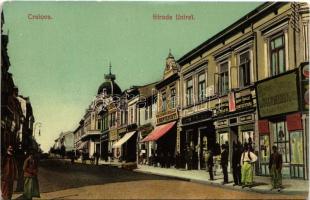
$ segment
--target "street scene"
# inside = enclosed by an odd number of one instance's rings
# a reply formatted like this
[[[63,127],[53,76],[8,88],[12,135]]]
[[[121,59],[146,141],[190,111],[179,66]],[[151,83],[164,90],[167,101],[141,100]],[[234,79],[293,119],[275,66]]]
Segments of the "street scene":
[[[309,4],[305,2],[150,2],[21,2],[9,1],[3,3],[1,16],[1,196],[3,200],[18,199],[305,199],[309,198],[309,33],[310,15]]]
[[[124,170],[114,167],[108,167],[104,165],[96,166],[92,166],[81,164],[72,164],[68,161],[58,160],[47,160],[41,162],[39,178],[42,195],[41,196],[42,199],[126,199],[218,199],[226,199],[228,193],[230,199],[305,199],[305,194],[293,194],[287,195],[256,193],[230,189],[205,184],[189,182],[184,180],[162,176],[153,175]],[[20,194],[16,194],[16,199],[19,199]]]

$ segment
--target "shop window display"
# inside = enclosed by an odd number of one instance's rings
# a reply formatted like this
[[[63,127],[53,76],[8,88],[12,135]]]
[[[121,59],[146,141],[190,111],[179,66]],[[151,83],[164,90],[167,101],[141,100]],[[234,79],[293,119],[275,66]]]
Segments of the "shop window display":
[[[227,144],[228,142],[228,133],[227,132],[225,133],[220,133],[219,136],[219,142],[220,146],[223,144]]]
[[[302,132],[296,131],[297,132],[292,132],[290,133],[291,155],[291,164],[303,164],[303,149],[302,136]]]
[[[283,121],[279,122],[277,122],[273,123],[273,130],[274,146],[275,144],[278,148],[279,153],[283,154],[282,155],[282,159],[284,164],[286,163],[290,163],[290,152],[289,147],[290,149],[289,140],[289,135],[287,129],[286,131],[285,122]],[[282,175],[285,177],[289,177],[290,175],[290,170],[284,166],[283,167]]]
[[[246,144],[251,146],[253,150],[255,145],[254,140],[254,131],[242,131],[241,133],[240,131],[238,136],[239,140],[243,146]]]
[[[269,175],[269,167],[270,151],[270,146],[269,135],[261,135],[260,138],[260,155],[259,153],[260,159],[260,166],[261,174],[264,175]]]
[[[300,131],[295,131],[290,133],[290,139],[291,157],[291,176],[297,178],[303,178],[304,176],[304,170],[303,166],[304,162],[303,157],[303,147],[302,132]]]

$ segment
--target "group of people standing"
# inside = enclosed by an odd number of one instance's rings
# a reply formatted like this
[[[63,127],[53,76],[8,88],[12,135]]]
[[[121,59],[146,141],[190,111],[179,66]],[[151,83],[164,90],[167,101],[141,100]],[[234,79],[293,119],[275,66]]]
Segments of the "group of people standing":
[[[5,154],[6,155],[2,155],[1,170],[1,191],[2,199],[7,200],[12,199],[14,181],[19,179],[20,173],[23,173],[23,199],[31,199],[34,197],[40,197],[38,179],[37,180],[38,168],[38,160],[35,155],[35,152],[32,150],[27,153],[27,156],[23,163],[22,171],[17,169],[19,168],[14,155],[14,151],[13,146],[9,145]]]
[[[257,156],[253,152],[252,146],[249,144],[242,145],[240,142],[234,142],[233,145],[232,160],[231,164],[234,183],[233,186],[238,185],[243,187],[241,188],[248,187],[253,187],[254,169],[254,164],[257,160]],[[272,149],[273,151],[270,157],[269,164],[269,169],[271,177],[272,190],[275,189],[282,189],[282,176],[281,172],[282,168],[282,155],[278,151],[277,147],[273,145]],[[221,152],[220,157],[221,155],[220,163],[222,170],[224,179],[222,184],[228,184],[228,174],[229,146],[226,144],[221,144]],[[209,173],[210,180],[214,180],[214,174],[213,170],[214,164],[212,151],[207,150],[205,154],[205,158],[206,168]]]

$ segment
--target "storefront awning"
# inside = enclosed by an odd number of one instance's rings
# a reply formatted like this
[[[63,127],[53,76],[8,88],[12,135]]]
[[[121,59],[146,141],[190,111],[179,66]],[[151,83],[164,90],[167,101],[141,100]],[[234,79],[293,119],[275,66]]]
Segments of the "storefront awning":
[[[88,147],[88,141],[84,141],[86,142],[80,142],[82,143],[78,144],[76,149],[78,150],[87,149]]]
[[[157,140],[164,135],[174,126],[176,122],[172,122],[162,125],[159,126],[154,129],[149,135],[144,138],[141,142],[155,141]]]
[[[125,134],[122,138],[115,143],[113,144],[112,148],[118,148],[120,147],[132,137],[136,131],[132,131],[134,132],[129,132]]]

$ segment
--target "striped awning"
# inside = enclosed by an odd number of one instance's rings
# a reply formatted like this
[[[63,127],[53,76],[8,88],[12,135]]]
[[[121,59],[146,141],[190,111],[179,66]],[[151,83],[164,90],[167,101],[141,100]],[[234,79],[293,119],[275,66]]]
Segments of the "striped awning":
[[[112,148],[119,148],[126,142],[134,135],[136,131],[132,131],[134,132],[129,132],[125,134],[122,138],[115,143],[113,144]]]

